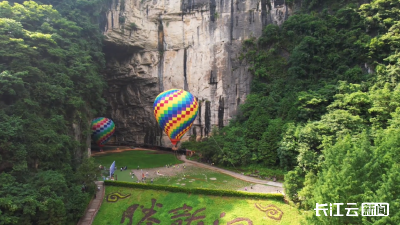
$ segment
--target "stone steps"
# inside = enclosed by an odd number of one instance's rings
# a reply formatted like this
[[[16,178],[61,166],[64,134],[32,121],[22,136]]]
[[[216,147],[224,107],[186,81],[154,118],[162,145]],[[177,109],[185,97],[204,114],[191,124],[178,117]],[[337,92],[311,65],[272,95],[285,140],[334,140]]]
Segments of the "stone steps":
[[[105,191],[105,186],[103,186],[104,181],[95,181],[96,185],[101,188],[100,189],[96,194],[96,198],[92,199],[87,208],[84,215],[77,224],[78,225],[91,225],[100,207],[104,197]]]

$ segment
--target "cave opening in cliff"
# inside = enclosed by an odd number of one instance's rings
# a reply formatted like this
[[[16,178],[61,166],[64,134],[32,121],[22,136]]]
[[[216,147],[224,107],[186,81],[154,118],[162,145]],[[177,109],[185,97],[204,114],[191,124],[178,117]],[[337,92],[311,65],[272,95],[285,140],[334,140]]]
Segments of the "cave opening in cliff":
[[[122,62],[126,60],[130,59],[134,52],[138,52],[143,49],[142,48],[134,46],[124,45],[119,45],[115,43],[111,42],[105,42],[103,47],[103,51],[105,55],[106,61],[115,60],[119,61],[117,62]]]
[[[274,6],[275,8],[282,7],[284,6],[285,2],[284,0],[274,0]]]

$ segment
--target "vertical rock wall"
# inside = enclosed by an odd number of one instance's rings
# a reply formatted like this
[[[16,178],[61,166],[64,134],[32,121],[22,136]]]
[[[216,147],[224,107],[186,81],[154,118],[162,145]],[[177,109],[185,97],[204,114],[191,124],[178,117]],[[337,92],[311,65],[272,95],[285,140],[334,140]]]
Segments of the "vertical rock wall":
[[[261,37],[263,27],[270,23],[281,24],[291,12],[282,0],[134,0],[114,0],[107,14],[107,21],[104,28],[107,65],[106,75],[109,87],[106,93],[110,106],[109,115],[117,125],[116,138],[117,142],[126,141],[171,146],[169,140],[157,126],[153,113],[152,105],[156,96],[162,91],[174,88],[187,90],[197,97],[200,104],[198,117],[195,121],[193,127],[182,139],[183,141],[191,135],[195,135],[199,138],[209,135],[214,126],[225,126],[232,117],[236,115],[239,103],[243,103],[250,90],[251,76],[245,63],[238,60],[240,54],[242,41],[251,37]]]

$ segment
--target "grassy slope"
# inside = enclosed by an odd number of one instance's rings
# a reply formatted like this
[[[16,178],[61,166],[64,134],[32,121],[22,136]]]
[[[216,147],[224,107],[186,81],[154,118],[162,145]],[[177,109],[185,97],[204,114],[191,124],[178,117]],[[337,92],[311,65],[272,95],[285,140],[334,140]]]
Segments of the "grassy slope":
[[[130,169],[136,169],[139,165],[141,169],[148,168],[162,167],[168,164],[178,164],[182,162],[176,158],[173,154],[157,154],[153,151],[127,151],[123,152],[113,154],[112,153],[99,156],[95,156],[96,163],[109,167],[115,160],[117,168],[126,166]]]
[[[187,194],[183,193],[174,193],[159,191],[107,186],[105,198],[99,211],[92,225],[119,225],[121,221],[123,212],[130,206],[134,204],[144,205],[144,208],[149,208],[151,205],[151,199],[154,198],[160,203],[164,205],[160,208],[155,207],[156,212],[152,217],[161,221],[160,224],[167,225],[171,224],[177,220],[170,219],[173,214],[168,211],[184,206],[183,204],[193,207],[192,213],[197,210],[205,207],[207,209],[196,216],[207,216],[202,221],[207,225],[212,225],[220,216],[224,211],[226,214],[223,218],[219,219],[219,225],[224,225],[235,218],[242,217],[251,219],[254,225],[269,224],[292,225],[300,224],[300,219],[304,218],[304,213],[288,205],[278,201],[256,200],[241,198],[219,197]],[[266,212],[261,211],[255,207],[255,203],[258,203],[265,207],[266,206],[272,204],[276,206],[284,212],[280,222],[267,217]],[[111,203],[106,201],[107,195],[115,192],[118,192],[125,195],[132,194],[128,198],[120,199],[116,202]],[[138,208],[134,215],[133,224],[137,224],[142,219],[144,215],[142,208]],[[127,218],[123,224],[128,224],[129,219]],[[201,220],[199,220],[191,223],[194,225]],[[179,214],[183,213],[181,210]]]
[[[208,188],[215,189],[236,190],[240,188],[249,187],[251,183],[236,179],[230,176],[202,168],[192,167],[188,167],[184,173],[180,173],[173,177],[161,177],[154,180],[155,184],[175,186],[182,186],[183,182],[185,187],[194,188]],[[210,178],[216,178],[216,180],[210,180]],[[182,178],[186,178],[183,181]]]
[[[115,175],[117,175],[118,181],[136,182],[138,180],[134,175],[133,179],[129,174],[130,169],[135,169],[138,165],[142,168],[153,168],[165,166],[167,164],[178,164],[182,162],[176,158],[173,154],[165,153],[167,154],[154,154],[154,151],[124,151],[126,152],[111,153],[99,156],[93,156],[97,164],[102,165],[108,168],[115,160],[118,170],[115,171]],[[119,168],[124,166],[128,166],[128,170],[120,172]],[[105,171],[102,171],[102,174],[107,176],[109,172]],[[100,177],[99,180],[103,180]]]

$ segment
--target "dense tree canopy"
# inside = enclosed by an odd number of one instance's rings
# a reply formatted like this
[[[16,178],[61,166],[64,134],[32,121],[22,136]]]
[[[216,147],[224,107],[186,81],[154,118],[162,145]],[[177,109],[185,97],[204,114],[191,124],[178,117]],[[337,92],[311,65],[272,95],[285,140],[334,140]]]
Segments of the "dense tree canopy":
[[[104,64],[104,57],[101,51],[101,38],[98,26],[89,23],[91,18],[82,13],[78,24],[59,13],[53,6],[39,4],[33,1],[27,1],[22,4],[4,1],[0,5],[0,197],[0,224],[59,224],[76,223],[87,205],[89,194],[81,192],[82,183],[92,188],[96,173],[93,162],[84,158],[87,147],[85,143],[91,117],[104,108],[104,100],[101,96],[105,84],[101,75]],[[81,11],[78,8],[73,11],[77,14]],[[81,1],[70,1],[71,4]]]
[[[214,131],[214,136],[199,143],[189,142],[183,146],[200,151],[207,151],[206,156],[217,162],[228,165],[260,164],[270,168],[278,167],[289,172],[285,176],[284,188],[288,198],[301,207],[313,210],[317,203],[356,203],[361,212],[361,202],[388,202],[390,206],[390,217],[336,217],[310,216],[306,224],[400,224],[400,193],[396,185],[400,179],[399,140],[400,87],[399,82],[400,68],[399,53],[399,1],[385,0],[377,0],[361,5],[359,1],[303,1],[303,10],[289,18],[282,26],[268,25],[259,39],[246,40],[241,58],[251,64],[251,70],[256,78],[252,87],[252,91],[241,108],[241,114],[226,127]],[[343,206],[341,214],[346,213]]]

